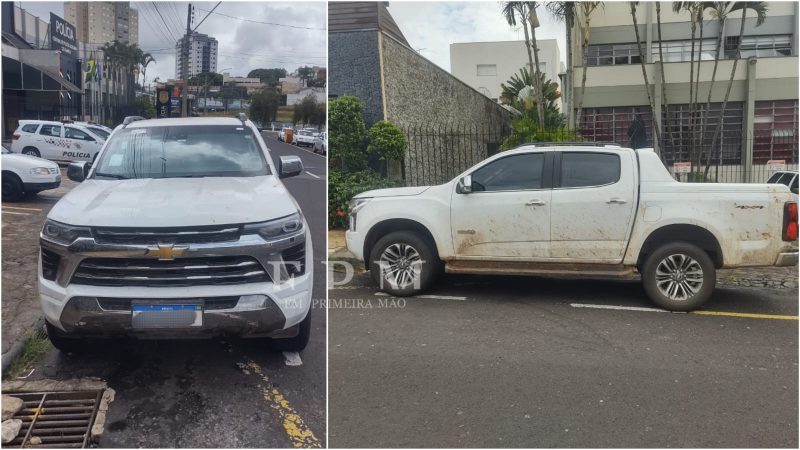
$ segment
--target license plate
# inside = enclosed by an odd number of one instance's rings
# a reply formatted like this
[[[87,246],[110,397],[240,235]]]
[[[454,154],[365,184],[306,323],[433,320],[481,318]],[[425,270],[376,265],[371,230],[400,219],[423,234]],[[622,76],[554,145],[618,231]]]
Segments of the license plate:
[[[162,328],[178,328],[197,327],[202,326],[203,313],[201,304],[186,304],[134,303],[132,306],[132,324],[133,328],[141,329]]]

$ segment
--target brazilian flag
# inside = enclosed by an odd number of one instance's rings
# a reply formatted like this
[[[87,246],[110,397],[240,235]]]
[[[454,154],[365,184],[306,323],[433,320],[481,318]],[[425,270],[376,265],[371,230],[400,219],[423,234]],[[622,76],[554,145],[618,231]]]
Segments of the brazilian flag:
[[[93,53],[89,59],[86,63],[85,72],[86,70],[85,81],[87,82],[91,81],[95,77],[96,73],[96,65]]]

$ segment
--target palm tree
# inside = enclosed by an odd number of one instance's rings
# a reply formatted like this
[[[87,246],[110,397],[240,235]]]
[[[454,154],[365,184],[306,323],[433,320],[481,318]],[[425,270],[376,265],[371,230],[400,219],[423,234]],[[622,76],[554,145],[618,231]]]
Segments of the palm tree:
[[[543,101],[541,94],[541,86],[538,85],[538,81],[540,72],[538,61],[538,49],[535,39],[535,29],[537,18],[535,12],[537,6],[535,2],[505,2],[503,6],[502,13],[506,20],[510,26],[516,26],[518,17],[523,28],[530,66],[536,75],[533,80],[536,85],[534,85],[539,119],[540,128],[543,132],[545,128],[544,117]],[[529,32],[529,25],[533,33]]]
[[[741,2],[737,5],[733,5],[724,15],[727,16],[731,12],[741,10],[742,16],[737,43],[737,48],[726,90],[726,93],[721,107],[719,119],[712,138],[712,143],[706,159],[706,165],[704,173],[704,179],[707,179],[710,168],[710,162],[711,154],[715,148],[721,131],[726,107],[728,102],[736,70],[738,63],[741,58],[741,42],[743,37],[747,13],[748,9],[752,9],[757,14],[756,26],[760,26],[765,21],[768,8],[765,2]]]
[[[566,89],[568,89],[569,94],[567,98],[567,122],[570,128],[575,126],[573,104],[574,104],[573,85],[572,41],[572,31],[575,24],[577,11],[575,1],[550,1],[546,3],[546,7],[552,16],[559,21],[564,22],[566,30],[566,43],[567,51],[566,60]]]
[[[582,64],[581,93],[576,116],[577,123],[580,124],[583,106],[587,75],[588,55],[591,14],[599,7],[603,5],[603,2],[590,2],[584,1],[579,3],[579,8],[581,20],[581,28],[583,41],[582,50]]]
[[[144,92],[146,85],[146,69],[149,64],[156,62],[156,61],[150,52],[145,52],[141,54],[139,62],[143,79],[142,86]]]
[[[766,19],[767,7],[765,2],[706,2],[704,7],[711,10],[711,16],[716,18],[719,25],[715,51],[715,56],[711,79],[707,96],[705,108],[705,116],[709,114],[712,93],[717,71],[719,61],[722,50],[722,39],[726,20],[731,13],[738,11],[743,11],[742,25],[744,23],[744,19],[747,9],[752,9],[757,15],[756,26],[762,25]],[[714,139],[710,148],[706,156],[706,162],[705,177],[708,174],[710,161],[716,145],[716,139]],[[740,27],[739,46],[741,42],[743,30]],[[737,47],[737,60],[740,52]],[[735,71],[735,67],[736,61],[734,61],[733,74]],[[729,79],[729,87],[727,92],[729,92],[731,81]],[[720,116],[720,123],[722,120],[722,116]]]
[[[694,144],[695,134],[695,105],[694,101],[695,75],[695,69],[694,65],[696,38],[698,21],[700,15],[697,13],[702,10],[702,2],[673,2],[673,12],[678,13],[682,10],[687,11],[690,16],[691,40],[689,92],[689,114],[688,123],[689,139],[692,144],[690,147],[690,159],[695,160],[693,153],[698,149]],[[698,62],[698,80],[699,78],[699,60]]]
[[[670,140],[674,152],[675,147],[674,138],[674,134],[670,132],[671,128],[671,117],[669,113],[669,103],[667,97],[666,84],[664,68],[664,63],[661,27],[661,1],[655,1],[656,12],[656,16],[658,39],[659,63],[661,82],[661,97],[664,110],[663,122],[663,128],[670,136]]]
[[[635,32],[637,49],[638,49],[640,63],[648,99],[653,118],[653,129],[655,133],[655,138],[660,151],[662,144],[660,129],[655,112],[656,111],[654,99],[650,92],[651,84],[647,75],[645,61],[644,52],[642,48],[639,30],[638,29],[638,22],[636,16],[636,9],[638,2],[632,1],[630,4],[630,10],[633,22]]]

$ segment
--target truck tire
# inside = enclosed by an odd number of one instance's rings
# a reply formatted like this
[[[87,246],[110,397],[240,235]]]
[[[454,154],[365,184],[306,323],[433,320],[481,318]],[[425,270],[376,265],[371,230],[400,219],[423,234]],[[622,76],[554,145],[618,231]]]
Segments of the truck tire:
[[[409,296],[418,294],[426,290],[441,272],[443,267],[442,263],[430,242],[411,231],[399,231],[390,233],[378,240],[371,250],[369,258],[369,267],[372,278],[381,290],[395,296]]]
[[[40,153],[37,148],[29,146],[27,147],[26,147],[22,150],[22,154],[24,154],[37,157],[41,157]]]
[[[86,348],[86,343],[83,339],[75,338],[65,337],[61,331],[47,321],[45,320],[47,335],[52,345],[63,352],[76,353]]]
[[[710,257],[705,251],[694,245],[687,242],[673,242],[661,246],[648,256],[642,268],[642,281],[646,293],[655,304],[670,311],[690,311],[699,307],[709,299],[715,287],[716,279],[716,270],[713,262]]]
[[[12,202],[17,201],[22,198],[24,192],[24,188],[23,184],[16,174],[3,172],[2,177],[2,201]]]
[[[311,311],[310,308],[306,316],[299,324],[299,328],[297,336],[291,338],[277,339],[271,339],[271,347],[278,351],[298,352],[305,349],[310,339],[311,323]]]

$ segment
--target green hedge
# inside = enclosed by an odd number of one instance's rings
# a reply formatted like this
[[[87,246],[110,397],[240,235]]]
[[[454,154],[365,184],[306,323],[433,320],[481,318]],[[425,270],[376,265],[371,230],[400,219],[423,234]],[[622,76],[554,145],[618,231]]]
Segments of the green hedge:
[[[367,170],[346,173],[338,170],[330,170],[328,176],[328,196],[329,228],[345,228],[349,227],[348,206],[353,196],[369,190],[385,188],[398,187],[401,183],[385,178],[375,171]]]

